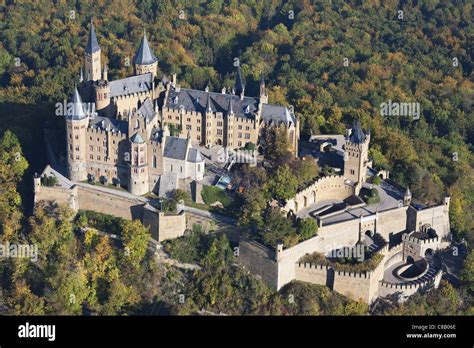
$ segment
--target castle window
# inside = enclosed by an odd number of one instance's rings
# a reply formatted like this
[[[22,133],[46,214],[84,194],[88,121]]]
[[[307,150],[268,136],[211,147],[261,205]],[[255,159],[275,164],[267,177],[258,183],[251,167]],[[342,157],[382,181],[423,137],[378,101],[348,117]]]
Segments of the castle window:
[[[79,136],[77,135],[75,135],[75,139],[79,139]]]
[[[94,157],[91,153],[90,158],[92,161]]]
[[[238,138],[242,138],[242,133],[238,133]]]
[[[168,119],[172,119],[172,116],[170,115],[169,114]]]
[[[79,146],[76,146],[75,149],[77,151],[79,151]]]
[[[153,168],[157,168],[157,160],[156,156],[153,156]]]
[[[197,167],[198,172],[202,171],[201,170],[200,168],[201,168],[200,164],[198,164]]]
[[[69,138],[72,139],[72,134],[69,134]]]
[[[250,127],[248,126],[246,126],[246,130],[249,131],[250,129]]]
[[[145,169],[143,167],[141,170],[141,173],[144,173]]]
[[[191,118],[187,118],[187,122],[191,122]]]
[[[97,160],[99,160],[100,162],[101,158],[100,156],[99,156],[97,156]]]
[[[170,172],[173,172],[173,166],[171,163],[170,168]]]
[[[197,140],[200,141],[201,140],[200,135],[197,135]]]
[[[90,151],[94,151],[94,147],[93,146],[89,146],[89,149]]]
[[[77,156],[76,154],[76,160],[79,160],[80,159],[78,154]]]
[[[91,142],[92,141],[92,137],[90,137]]]
[[[355,170],[351,169],[351,174],[355,174]]]
[[[245,135],[245,139],[250,139],[250,133],[246,133]]]
[[[217,135],[222,136],[223,134],[223,133],[222,129],[218,129],[217,131]]]
[[[69,148],[72,152],[73,147],[72,149],[72,144],[69,144]]]
[[[199,127],[197,127],[197,131],[201,131],[201,128]]]
[[[184,172],[183,171],[183,167],[181,165],[180,167],[180,173]]]
[[[217,126],[220,127],[224,126],[223,125],[223,123],[224,122],[221,121],[217,122]]]
[[[238,147],[241,147],[242,146],[242,142],[240,141],[238,141]]]
[[[101,141],[99,140],[101,139],[97,138],[97,142]]]
[[[197,123],[201,124],[199,123],[201,123],[201,119],[197,119]]]
[[[191,130],[191,125],[186,125],[186,130]]]
[[[242,125],[238,125],[238,129],[241,130],[242,129]]]
[[[176,116],[175,118],[178,122],[180,118],[179,117],[179,116]]]
[[[98,147],[98,152],[101,152],[101,147]]]

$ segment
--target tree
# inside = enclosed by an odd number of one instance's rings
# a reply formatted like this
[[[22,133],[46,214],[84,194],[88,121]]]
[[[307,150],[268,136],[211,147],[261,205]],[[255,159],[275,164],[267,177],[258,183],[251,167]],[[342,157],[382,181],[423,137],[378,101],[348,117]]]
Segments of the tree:
[[[257,187],[249,189],[242,194],[243,202],[239,219],[239,224],[243,226],[261,226],[263,221],[262,220],[262,213],[266,207],[267,203],[267,200],[264,193],[260,188]]]
[[[472,249],[464,261],[463,268],[461,272],[461,280],[466,283],[468,289],[472,292],[474,292],[474,252]]]
[[[7,130],[0,140],[0,184],[8,182],[19,182],[23,174],[28,167],[28,163],[24,157],[23,158],[21,147],[17,137],[11,130]]]
[[[319,174],[319,168],[314,158],[310,155],[309,155],[302,158],[298,161],[298,166],[296,172],[298,176],[298,180],[300,184],[314,180]]]
[[[318,226],[315,220],[311,218],[305,218],[299,220],[297,226],[297,232],[299,236],[300,240],[305,240],[310,238],[317,234]]]
[[[265,224],[264,225],[259,232],[260,237],[265,244],[274,247],[279,243],[283,243],[286,247],[290,247],[298,242],[298,237],[294,228],[291,221],[283,215],[278,208],[269,208],[265,214],[264,217]]]
[[[295,175],[291,171],[289,167],[285,165],[278,168],[275,173],[272,177],[268,182],[270,191],[276,199],[288,199],[294,197],[296,194],[298,186],[298,181]]]
[[[123,221],[121,227],[121,233],[122,241],[124,248],[125,262],[130,262],[133,267],[139,268],[141,263],[145,257],[150,237],[150,233],[148,229],[138,220],[131,221]]]

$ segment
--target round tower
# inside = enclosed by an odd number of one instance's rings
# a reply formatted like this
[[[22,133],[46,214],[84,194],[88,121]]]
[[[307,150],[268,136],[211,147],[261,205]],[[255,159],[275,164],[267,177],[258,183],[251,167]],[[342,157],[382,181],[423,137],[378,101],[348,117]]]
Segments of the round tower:
[[[89,120],[83,108],[82,100],[76,87],[75,89],[72,100],[68,105],[66,117],[67,145],[68,173],[70,180],[75,181],[80,181],[87,180],[86,151],[86,132],[89,124]]]
[[[129,186],[129,191],[133,194],[137,195],[141,195],[145,194],[149,192],[149,178],[148,174],[147,151],[147,145],[140,134],[137,132],[130,138],[131,148]]]
[[[152,73],[153,79],[157,76],[157,66],[158,60],[153,53],[150,48],[147,39],[145,30],[138,50],[134,58],[134,62],[135,72],[136,75],[140,75],[150,73]]]
[[[95,81],[94,86],[95,96],[96,110],[101,110],[105,108],[110,105],[110,99],[111,101],[110,92],[110,85],[107,79],[107,66],[105,65],[103,74],[103,78],[101,80]]]

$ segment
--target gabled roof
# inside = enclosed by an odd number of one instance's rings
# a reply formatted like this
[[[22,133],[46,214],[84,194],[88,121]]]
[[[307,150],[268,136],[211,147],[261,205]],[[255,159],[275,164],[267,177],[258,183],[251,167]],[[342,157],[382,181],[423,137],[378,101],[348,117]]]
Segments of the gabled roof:
[[[237,74],[235,84],[235,92],[238,96],[239,95],[243,92],[244,92],[245,88],[241,74],[240,66],[238,66],[237,69]]]
[[[242,99],[236,95],[210,92],[181,88],[178,91],[172,88],[169,93],[168,97],[165,101],[164,106],[169,108],[178,110],[182,107],[186,111],[190,111],[202,113],[206,112],[208,105],[208,100],[211,108],[212,112],[221,112],[228,115],[230,112],[230,105],[236,117],[254,119],[254,114],[257,110],[259,102],[258,99],[250,97],[243,97]],[[247,106],[249,112],[247,112]]]
[[[86,53],[91,54],[101,49],[98,43],[94,26],[92,20],[91,22],[88,40],[86,47]]]
[[[149,122],[154,119],[154,118],[156,115],[156,113],[154,109],[153,102],[150,100],[152,99],[147,98],[142,104],[138,110],[136,111],[141,115]]]
[[[271,104],[263,104],[262,109],[262,119],[267,123],[273,122],[278,124],[282,122],[288,125],[288,124],[292,123],[296,123],[295,117],[290,112],[287,107]]]
[[[81,120],[87,117],[84,111],[81,97],[78,91],[77,87],[76,87],[73,93],[72,101],[67,110],[67,116],[69,119],[76,120]]]
[[[350,136],[350,140],[352,143],[356,143],[359,144],[364,142],[366,138],[361,126],[360,120],[357,120],[354,125]]]
[[[158,60],[154,55],[149,46],[146,35],[146,34],[145,30],[138,50],[135,56],[134,61],[135,64],[144,65],[152,64],[156,62]]]
[[[134,134],[130,139],[131,142],[134,143],[141,144],[145,142],[139,133],[138,132]]]
[[[194,148],[190,148],[188,155],[187,161],[189,162],[196,163],[203,162],[204,160],[199,150]]]
[[[140,92],[146,92],[151,91],[152,87],[152,76],[151,72],[146,74],[129,77],[122,79],[109,82],[110,86],[110,93],[111,97],[121,96],[122,95],[127,95]]]
[[[99,116],[97,116],[90,120],[89,126],[92,128],[96,128],[98,129],[110,131],[124,133],[122,134],[127,134],[128,130],[128,125],[127,121],[120,120],[118,119]]]
[[[188,141],[187,139],[169,136],[165,138],[165,144],[163,156],[168,158],[180,160],[186,160],[187,145]]]

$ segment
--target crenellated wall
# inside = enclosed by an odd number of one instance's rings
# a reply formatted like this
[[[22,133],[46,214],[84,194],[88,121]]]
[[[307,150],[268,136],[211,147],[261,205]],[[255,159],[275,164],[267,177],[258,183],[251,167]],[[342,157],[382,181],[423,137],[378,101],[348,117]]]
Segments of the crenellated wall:
[[[343,176],[337,175],[332,176],[321,177],[308,187],[298,192],[295,197],[287,201],[285,205],[282,209],[286,212],[292,211],[296,213],[300,210],[305,208],[312,204],[329,199],[338,199],[342,200],[347,198],[354,194],[354,187],[349,183],[346,180]]]

